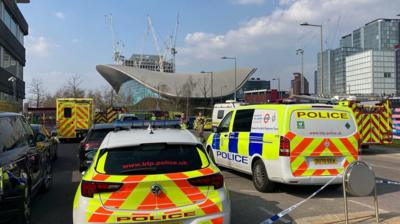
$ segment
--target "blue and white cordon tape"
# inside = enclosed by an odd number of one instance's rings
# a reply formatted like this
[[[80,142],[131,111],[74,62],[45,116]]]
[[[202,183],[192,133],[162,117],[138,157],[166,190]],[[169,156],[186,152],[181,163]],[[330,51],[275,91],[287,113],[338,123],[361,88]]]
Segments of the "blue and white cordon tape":
[[[396,185],[400,185],[400,182],[388,180],[376,180],[376,183],[381,184],[387,184]]]
[[[271,224],[278,220],[282,217],[284,216],[298,207],[305,202],[312,198],[324,189],[338,177],[340,176],[335,176],[324,185],[308,197],[305,199],[297,203],[286,209],[266,220],[260,223],[261,224]]]

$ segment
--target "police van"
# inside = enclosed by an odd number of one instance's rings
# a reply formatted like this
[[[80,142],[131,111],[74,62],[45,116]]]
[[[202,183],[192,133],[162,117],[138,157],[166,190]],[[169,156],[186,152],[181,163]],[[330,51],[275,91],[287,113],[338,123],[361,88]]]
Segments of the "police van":
[[[313,185],[324,184],[334,176],[340,175],[347,165],[358,158],[359,140],[359,135],[353,114],[350,108],[339,106],[323,104],[267,104],[263,105],[256,105],[240,106],[227,113],[218,127],[214,128],[207,142],[207,151],[214,162],[218,165],[253,175],[253,183],[256,189],[262,192],[273,191],[276,182],[290,184]],[[338,178],[331,183],[340,183],[342,179]]]
[[[218,126],[220,122],[229,111],[233,110],[233,109],[245,104],[246,103],[241,102],[237,102],[234,100],[228,100],[224,103],[215,104],[213,109],[212,116],[212,127],[216,127]]]

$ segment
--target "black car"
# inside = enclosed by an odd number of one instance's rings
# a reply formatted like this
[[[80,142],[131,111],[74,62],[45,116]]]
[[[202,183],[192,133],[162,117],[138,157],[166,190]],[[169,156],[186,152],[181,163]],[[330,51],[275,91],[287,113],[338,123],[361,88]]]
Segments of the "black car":
[[[79,151],[80,165],[80,170],[81,172],[86,170],[90,165],[100,145],[104,138],[109,132],[114,130],[115,128],[114,124],[106,123],[102,124],[96,124],[91,127],[86,136],[81,142]]]
[[[50,188],[52,181],[52,168],[49,151],[45,149],[40,149],[36,147],[37,140],[31,127],[21,115],[13,113],[8,113],[0,112],[0,223],[30,223],[30,208],[32,196],[41,190],[46,192]]]
[[[43,125],[37,124],[31,124],[31,126],[33,130],[37,140],[37,146],[47,148],[50,152],[50,156],[52,160],[56,160],[58,156],[58,142],[56,138],[52,136],[51,135],[47,128]]]

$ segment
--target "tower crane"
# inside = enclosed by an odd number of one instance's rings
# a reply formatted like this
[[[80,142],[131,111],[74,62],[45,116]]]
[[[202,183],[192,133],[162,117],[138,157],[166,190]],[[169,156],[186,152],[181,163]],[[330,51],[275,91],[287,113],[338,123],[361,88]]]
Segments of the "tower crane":
[[[111,33],[112,40],[113,54],[113,59],[116,64],[119,64],[123,63],[124,60],[124,56],[122,56],[121,47],[124,47],[124,45],[121,40],[118,39],[116,34],[113,22],[113,16],[111,13],[107,15],[105,15],[105,21],[108,26],[109,26]]]
[[[161,52],[158,42],[158,39],[154,29],[151,17],[148,14],[147,18],[148,22],[148,30],[152,33],[153,41],[154,44],[156,49],[159,56],[159,63],[160,71],[162,72],[164,71],[164,67],[163,63],[164,61],[164,57]]]

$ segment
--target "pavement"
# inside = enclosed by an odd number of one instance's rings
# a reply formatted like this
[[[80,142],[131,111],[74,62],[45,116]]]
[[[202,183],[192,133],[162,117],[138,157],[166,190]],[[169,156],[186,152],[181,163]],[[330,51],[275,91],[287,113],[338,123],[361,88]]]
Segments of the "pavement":
[[[320,187],[317,186],[301,186],[279,185],[277,191],[272,193],[260,193],[254,189],[250,176],[226,169],[222,169],[232,202],[232,224],[247,223],[258,223],[289,207],[307,197]],[[55,161],[54,182],[51,190],[47,193],[37,195],[34,199],[32,205],[32,218],[33,224],[45,224],[49,223],[66,224],[72,224],[72,205],[75,192],[80,180],[80,174],[78,170],[78,144],[60,144],[59,149],[59,159]],[[323,224],[344,223],[343,193],[341,186],[330,186],[317,195],[287,215],[281,218],[277,223],[314,223]],[[400,148],[376,146],[370,149],[362,154],[361,159],[370,163],[375,168],[376,177],[400,182]],[[400,223],[400,185],[378,184],[380,223]],[[349,213],[350,223],[375,223],[373,197],[349,197]]]

